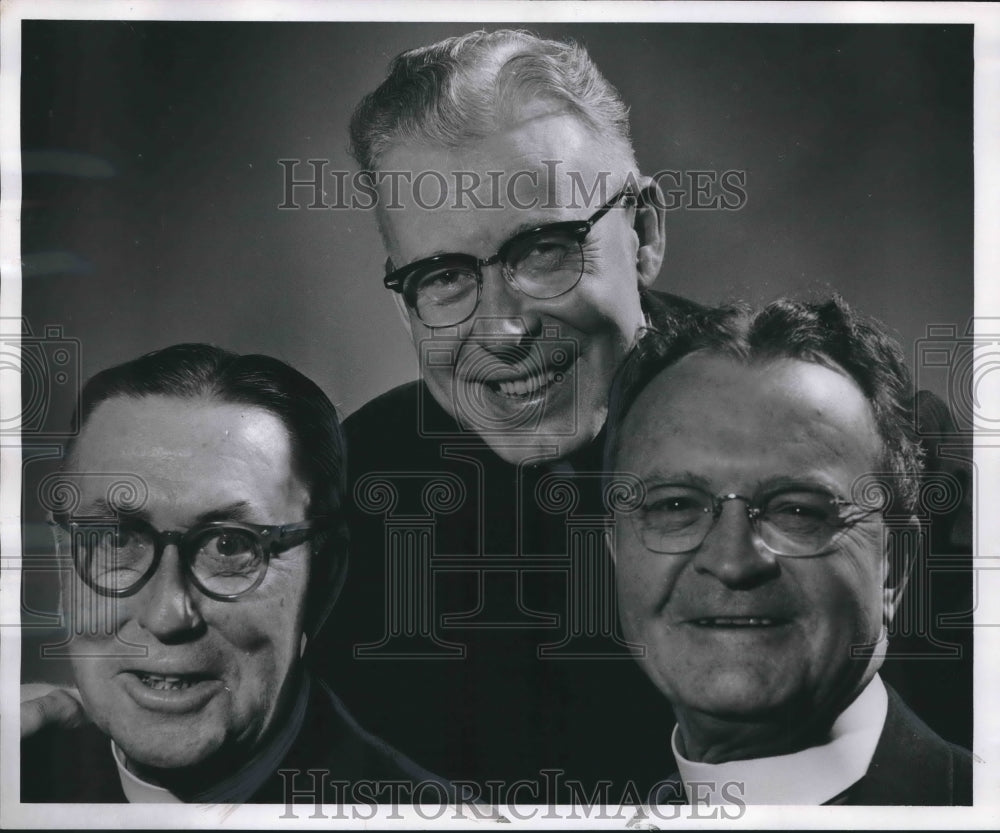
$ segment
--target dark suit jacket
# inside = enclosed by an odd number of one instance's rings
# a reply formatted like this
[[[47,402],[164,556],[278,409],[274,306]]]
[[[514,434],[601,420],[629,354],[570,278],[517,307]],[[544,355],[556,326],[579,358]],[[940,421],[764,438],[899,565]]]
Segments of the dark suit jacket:
[[[848,805],[897,805],[948,806],[972,804],[972,757],[969,751],[942,739],[914,714],[891,687],[887,686],[888,708],[886,722],[867,772],[860,780],[826,803]],[[650,795],[650,804],[687,804],[679,772],[658,785]]]
[[[532,781],[517,791],[518,801],[570,800],[571,779],[585,785],[587,796],[601,779],[615,780],[614,796],[620,796],[629,779],[645,792],[663,769],[660,751],[639,740],[648,735],[666,737],[673,720],[669,706],[610,630],[617,629],[611,565],[604,552],[600,518],[605,512],[600,478],[603,436],[558,464],[515,466],[502,460],[479,435],[463,429],[442,409],[423,383],[414,381],[383,394],[346,419],[351,564],[345,587],[312,652],[324,677],[334,682],[351,711],[376,734],[447,778],[478,781],[486,801],[503,801],[487,782]],[[646,293],[643,304],[655,328],[670,333],[674,319],[701,308],[676,296]],[[563,473],[576,499],[572,507],[544,497],[546,478]],[[603,606],[603,632],[582,633],[578,603]],[[589,541],[575,564],[569,535],[574,528]],[[585,600],[570,596],[585,588]],[[383,505],[380,494],[394,495]]]
[[[335,695],[313,678],[302,727],[280,764],[246,802],[284,804],[292,787],[298,793],[297,802],[306,806],[319,804],[330,809],[339,803],[434,803],[453,798],[455,789],[360,727]],[[108,736],[92,725],[75,729],[44,729],[21,742],[21,803],[127,803]],[[192,802],[230,803],[221,799],[191,798]],[[378,787],[397,781],[401,786]],[[307,770],[322,770],[313,777]],[[432,786],[413,788],[434,781]]]
[[[972,756],[968,750],[943,740],[912,712],[893,689],[887,686],[889,701],[886,723],[867,773],[863,778],[830,803],[857,805],[972,805]]]
[[[571,554],[570,531],[595,532],[605,511],[600,479],[603,437],[555,465],[513,466],[500,459],[481,437],[457,425],[421,382],[412,382],[378,396],[344,421],[348,448],[348,520],[351,538],[351,565],[343,592],[312,653],[354,714],[377,735],[447,778],[479,781],[490,800],[500,801],[487,782],[528,779],[538,786],[537,800],[575,800],[567,782],[574,778],[591,794],[595,785],[610,779],[614,796],[629,788],[645,793],[664,772],[663,745],[639,739],[667,738],[673,719],[668,704],[613,635],[616,614],[610,564],[596,555],[602,544],[587,540],[595,555],[578,570]],[[703,308],[685,299],[657,292],[643,292],[643,306],[653,327],[666,334]],[[927,714],[969,713],[972,689],[959,686],[940,693],[928,706]],[[565,471],[575,501],[541,503],[547,477]],[[934,662],[914,662],[905,671],[917,690],[943,675]],[[602,628],[586,620],[586,610],[605,605]],[[972,665],[949,661],[950,680]],[[572,587],[585,591],[584,605],[573,609]],[[582,623],[593,628],[584,640],[573,635]],[[529,787],[518,792],[519,801],[529,801]]]

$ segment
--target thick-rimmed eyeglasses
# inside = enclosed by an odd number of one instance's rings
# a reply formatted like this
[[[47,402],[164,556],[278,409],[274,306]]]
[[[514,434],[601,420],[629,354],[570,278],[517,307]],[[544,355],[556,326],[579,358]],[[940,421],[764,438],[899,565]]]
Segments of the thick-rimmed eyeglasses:
[[[568,293],[579,283],[584,271],[583,243],[595,224],[623,199],[635,198],[628,184],[587,219],[546,224],[519,233],[505,242],[494,255],[484,259],[469,254],[451,253],[432,256],[394,270],[391,259],[387,260],[384,286],[403,295],[406,303],[426,326],[437,328],[455,326],[469,320],[477,308],[482,294],[483,268],[500,263],[503,278],[521,293],[536,299],[551,299]]]
[[[630,514],[645,548],[657,553],[676,554],[692,552],[702,544],[722,513],[725,502],[736,500],[744,502],[755,542],[775,554],[785,556],[815,556],[832,550],[843,533],[860,522],[880,512],[878,508],[864,508],[845,500],[822,488],[804,487],[785,488],[752,498],[733,493],[714,495],[691,485],[658,485],[648,490],[644,504]]]
[[[281,526],[270,526],[228,521],[207,523],[184,531],[159,531],[142,520],[121,518],[116,520],[74,521],[58,517],[54,523],[70,537],[70,547],[76,572],[91,589],[102,596],[123,597],[135,594],[153,577],[168,544],[177,546],[184,574],[204,595],[216,600],[231,601],[255,590],[264,579],[271,557],[303,543],[330,526],[327,519],[319,518]]]

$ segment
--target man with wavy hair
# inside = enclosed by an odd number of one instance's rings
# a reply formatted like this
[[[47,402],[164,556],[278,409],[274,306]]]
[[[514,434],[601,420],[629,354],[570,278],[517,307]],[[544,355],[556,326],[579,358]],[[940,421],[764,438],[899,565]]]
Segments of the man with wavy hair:
[[[664,259],[666,201],[653,181],[638,170],[630,141],[627,107],[582,46],[514,31],[476,32],[404,52],[392,62],[386,80],[357,107],[351,126],[352,151],[379,194],[376,215],[388,255],[383,280],[400,310],[420,359],[421,379],[378,397],[347,419],[352,535],[359,547],[343,602],[323,636],[328,677],[343,682],[344,697],[398,746],[453,777],[510,786],[522,781],[516,800],[572,799],[567,783],[574,779],[592,795],[594,785],[613,780],[616,802],[628,786],[656,777],[660,763],[635,739],[648,731],[669,731],[670,713],[630,662],[616,622],[610,568],[595,530],[569,516],[558,495],[571,491],[574,516],[601,518],[600,453],[609,384],[640,329],[652,323],[666,331],[698,305],[651,289]],[[436,482],[454,498],[436,506],[428,498]],[[375,496],[391,494],[388,510]],[[447,198],[430,193],[444,183]]]
[[[971,805],[971,754],[936,735],[880,677],[890,627],[920,547],[917,511],[922,461],[911,418],[911,381],[900,350],[877,323],[861,318],[836,298],[823,304],[779,300],[763,308],[714,311],[669,337],[651,331],[642,338],[612,387],[606,466],[634,492],[620,503],[610,526],[624,627],[642,667],[672,706],[678,721],[663,760],[676,759],[679,773],[656,787],[653,803]]]

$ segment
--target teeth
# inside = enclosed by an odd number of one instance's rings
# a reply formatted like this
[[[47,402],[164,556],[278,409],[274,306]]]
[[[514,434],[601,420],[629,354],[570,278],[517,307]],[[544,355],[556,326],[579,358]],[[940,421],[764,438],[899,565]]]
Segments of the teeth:
[[[696,623],[703,626],[722,627],[742,627],[765,626],[771,626],[775,624],[775,620],[770,618],[760,617],[715,617],[709,618],[698,619]]]
[[[533,374],[523,379],[503,381],[494,384],[502,395],[522,397],[533,395],[543,388],[551,384],[559,374],[553,370],[549,370],[544,375],[538,374]]]
[[[164,676],[152,674],[138,674],[140,681],[145,685],[155,690],[180,690],[190,687],[194,681],[185,678],[173,676]]]

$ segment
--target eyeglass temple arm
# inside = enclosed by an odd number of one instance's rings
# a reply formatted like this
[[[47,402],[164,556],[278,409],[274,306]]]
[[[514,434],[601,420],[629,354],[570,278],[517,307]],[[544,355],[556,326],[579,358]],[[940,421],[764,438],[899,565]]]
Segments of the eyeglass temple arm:
[[[403,288],[402,280],[394,279],[390,280],[389,276],[395,271],[395,267],[391,257],[387,257],[385,263],[385,277],[383,282],[385,287],[402,294]]]
[[[630,184],[625,187],[586,221],[591,228],[612,209],[616,207],[619,203],[630,198],[635,200],[637,208],[641,206],[641,200]]]
[[[305,521],[280,527],[276,531],[276,535],[266,537],[275,551],[284,551],[307,541],[312,533],[325,530],[330,524],[328,518],[314,518]]]

